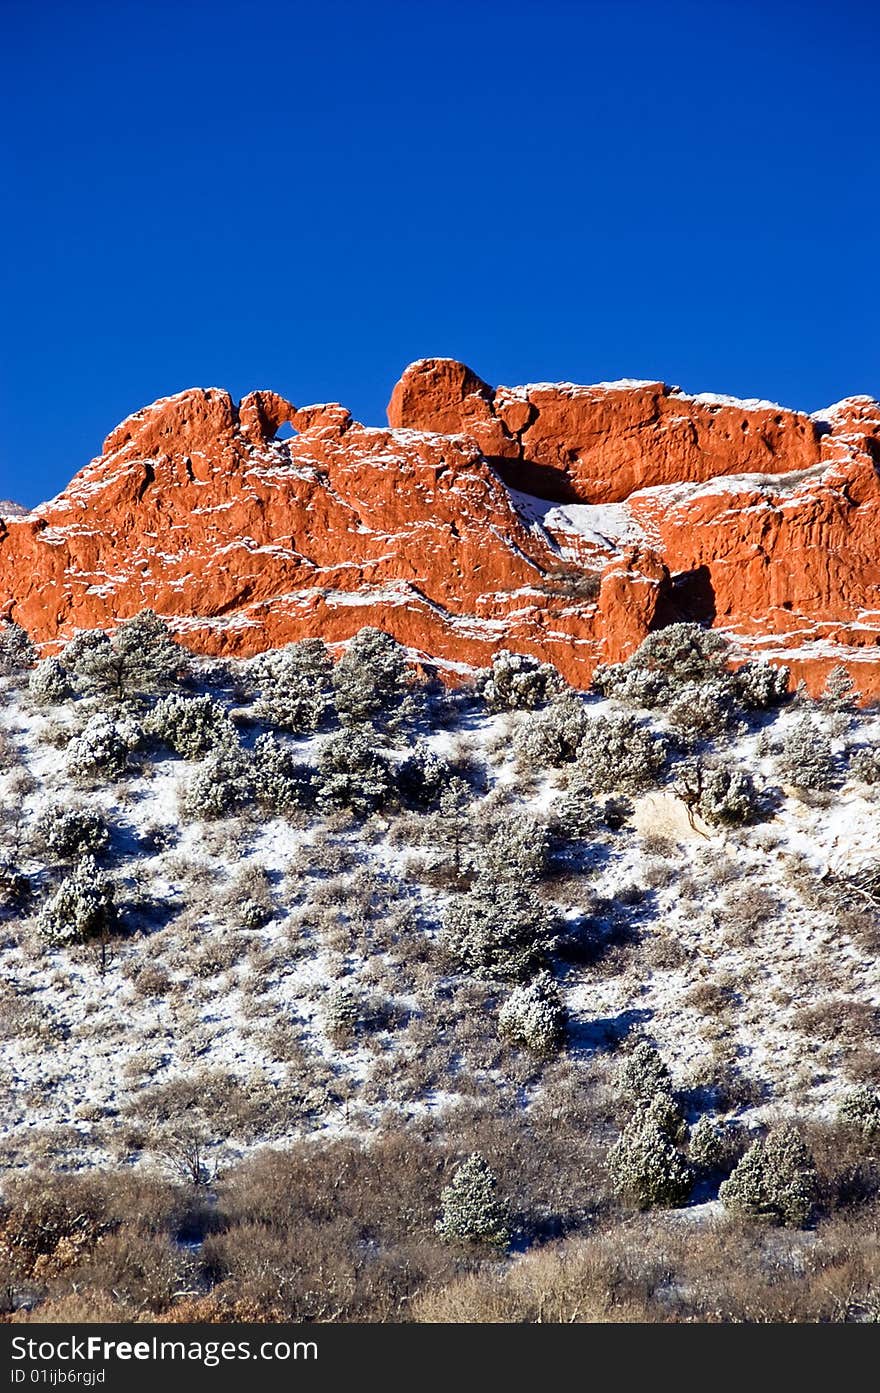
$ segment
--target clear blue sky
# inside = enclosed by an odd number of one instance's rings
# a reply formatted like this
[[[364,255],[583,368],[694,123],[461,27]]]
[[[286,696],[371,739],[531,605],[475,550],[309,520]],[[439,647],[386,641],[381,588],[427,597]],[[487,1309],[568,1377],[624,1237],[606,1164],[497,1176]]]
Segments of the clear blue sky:
[[[3,312],[0,352],[0,493],[31,505],[59,490],[122,417],[155,398],[192,385],[275,388],[299,403],[339,398],[367,423],[381,423],[391,386],[408,360],[437,355],[460,356],[491,382],[648,377],[815,409],[851,392],[880,393],[880,237],[879,5],[873,0],[724,0],[600,3],[590,0],[387,0],[292,3],[2,0],[3,214],[0,224]]]

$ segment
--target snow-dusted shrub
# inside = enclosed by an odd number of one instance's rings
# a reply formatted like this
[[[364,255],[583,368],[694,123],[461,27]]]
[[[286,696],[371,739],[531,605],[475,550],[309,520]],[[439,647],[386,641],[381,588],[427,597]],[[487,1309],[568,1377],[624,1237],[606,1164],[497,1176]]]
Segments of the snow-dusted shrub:
[[[661,673],[676,686],[694,682],[699,683],[726,673],[731,646],[721,634],[695,623],[676,623],[650,633],[624,666]]]
[[[0,907],[7,909],[17,908],[24,904],[30,897],[31,889],[29,878],[20,871],[4,854],[0,859]]]
[[[857,750],[849,757],[849,772],[852,777],[870,786],[880,785],[880,747],[870,747]]]
[[[727,1154],[724,1134],[719,1125],[704,1114],[690,1130],[688,1153],[691,1164],[700,1173],[708,1175],[717,1170],[723,1163]]]
[[[567,839],[581,839],[589,835],[594,831],[601,816],[600,810],[592,794],[591,786],[581,777],[573,781],[566,793],[552,811],[550,817],[550,827],[555,836]]]
[[[692,812],[697,813],[706,822],[713,825],[743,825],[759,817],[761,809],[760,795],[750,774],[741,768],[695,759],[683,763],[677,768],[674,790]]]
[[[653,709],[667,705],[673,687],[662,672],[631,666],[627,663],[607,665],[601,663],[594,671],[592,681],[593,688],[602,695],[613,698],[636,708]]]
[[[351,985],[345,982],[337,982],[328,989],[323,1000],[322,1018],[325,1031],[337,1044],[347,1043],[356,1032],[361,1017],[361,1001],[360,996]]]
[[[544,709],[529,717],[520,728],[515,737],[514,746],[520,764],[528,768],[557,767],[574,760],[590,725],[582,699],[572,691],[566,691],[552,700]]]
[[[550,1055],[559,1049],[564,1039],[566,1015],[558,987],[549,973],[541,972],[530,982],[514,988],[499,1010],[498,1027],[501,1037],[541,1055]]]
[[[490,711],[506,711],[537,708],[564,689],[564,680],[552,664],[542,663],[530,656],[518,654],[502,649],[493,656],[492,666],[477,675],[475,682],[476,689]]]
[[[37,651],[28,634],[20,625],[11,621],[1,621],[0,626],[0,675],[9,676],[16,675],[30,668],[37,661]]]
[[[235,918],[242,929],[253,930],[261,928],[273,918],[275,910],[272,892],[272,881],[264,866],[249,863],[235,878],[230,889],[230,901],[235,907]]]
[[[508,1206],[498,1195],[497,1178],[482,1155],[474,1153],[456,1167],[450,1184],[441,1191],[441,1215],[435,1226],[438,1234],[448,1241],[466,1241],[486,1244],[498,1248],[505,1248],[510,1240],[510,1222]]]
[[[455,776],[449,762],[423,742],[418,742],[409,757],[402,762],[397,771],[397,785],[400,798],[406,806],[422,810],[432,809],[438,806],[444,791]]]
[[[223,706],[209,695],[187,696],[180,693],[171,693],[159,701],[144,720],[145,731],[186,759],[196,759],[222,746],[239,744],[234,724]]]
[[[673,727],[684,735],[704,737],[718,733],[728,725],[731,717],[731,683],[725,679],[712,678],[702,682],[688,682],[677,688],[667,708],[668,719]]]
[[[375,628],[364,627],[350,642],[333,670],[332,681],[339,718],[344,724],[354,725],[372,720],[382,715],[393,716],[408,695],[408,672],[404,648],[387,634]]]
[[[247,930],[256,930],[267,924],[272,917],[271,907],[261,900],[250,898],[244,898],[238,907],[237,916],[240,927]]]
[[[143,733],[139,723],[129,719],[114,720],[105,713],[97,713],[89,719],[81,733],[71,739],[67,746],[66,761],[68,770],[74,777],[93,778],[101,776],[112,779],[120,777],[126,770],[130,753],[141,743]]]
[[[281,649],[261,656],[254,664],[255,674],[261,685],[261,694],[255,705],[255,714],[258,720],[277,728],[297,733],[313,731],[319,728],[332,706],[331,683],[333,666],[327,646],[321,639],[312,638],[288,645]]]
[[[46,809],[35,822],[34,834],[37,845],[51,858],[62,860],[74,860],[86,854],[98,854],[105,849],[109,841],[109,831],[102,817],[96,813],[58,806]]]
[[[726,1209],[754,1218],[801,1228],[809,1221],[815,1203],[817,1191],[817,1174],[811,1157],[799,1134],[791,1125],[783,1124],[752,1144],[718,1192]]]
[[[880,1091],[862,1085],[851,1092],[842,1100],[839,1110],[839,1116],[842,1121],[859,1129],[867,1139],[874,1140],[880,1139]]]
[[[471,858],[471,866],[481,878],[487,881],[501,881],[523,883],[539,880],[546,867],[549,845],[547,827],[526,812],[514,812],[507,815],[474,852]]]
[[[67,673],[58,658],[50,657],[38,663],[29,676],[28,689],[33,700],[39,704],[48,706],[57,704],[67,699],[71,694],[71,687]]]
[[[54,894],[45,904],[38,915],[38,927],[43,936],[56,945],[80,942],[114,931],[117,922],[113,886],[100,872],[92,856],[85,856],[70,875],[63,879]]]
[[[322,746],[318,756],[318,802],[321,809],[347,808],[359,815],[366,816],[389,801],[394,789],[394,774],[387,760],[374,747],[374,737],[363,729],[351,729],[327,739]]]
[[[61,664],[80,690],[84,690],[88,684],[90,671],[94,667],[100,669],[101,665],[106,659],[110,643],[109,635],[103,630],[78,630],[72,639],[67,642],[60,655]]]
[[[273,735],[267,733],[257,738],[253,749],[252,775],[255,795],[259,803],[272,812],[283,813],[291,809],[310,806],[314,795],[311,770],[297,759],[294,751],[276,739]]]
[[[783,704],[788,694],[790,671],[787,667],[774,665],[763,662],[748,662],[739,667],[733,675],[734,688],[741,704],[748,710],[764,710]]]
[[[692,1184],[692,1176],[686,1160],[670,1137],[664,1113],[668,1101],[660,1096],[658,1104],[637,1109],[608,1153],[607,1166],[613,1190],[643,1210],[655,1206],[673,1207],[685,1203]]]
[[[500,883],[479,878],[469,891],[453,898],[444,911],[442,938],[446,950],[464,968],[480,978],[524,979],[542,964],[554,938],[555,926],[550,914],[528,885]]]
[[[834,784],[831,743],[824,731],[808,717],[804,716],[794,723],[785,734],[778,762],[781,774],[797,788],[818,791],[827,790]]]
[[[673,1088],[670,1071],[656,1048],[647,1041],[642,1041],[634,1047],[624,1059],[620,1071],[618,1085],[622,1096],[633,1104],[648,1106],[657,1095],[672,1096]]]
[[[138,615],[121,623],[112,636],[99,630],[82,632],[67,644],[62,654],[63,665],[72,675],[79,691],[92,695],[105,695],[118,699],[131,695],[159,692],[171,687],[188,668],[187,654],[172,638],[167,625],[151,610],[147,609]]]
[[[252,766],[243,750],[238,747],[225,747],[209,756],[192,773],[184,792],[182,806],[185,815],[194,820],[213,819],[231,815],[242,808],[253,798],[254,790]]]
[[[632,794],[641,791],[655,783],[666,758],[666,741],[628,713],[619,713],[592,720],[580,750],[577,763],[582,781],[596,792],[620,791]]]

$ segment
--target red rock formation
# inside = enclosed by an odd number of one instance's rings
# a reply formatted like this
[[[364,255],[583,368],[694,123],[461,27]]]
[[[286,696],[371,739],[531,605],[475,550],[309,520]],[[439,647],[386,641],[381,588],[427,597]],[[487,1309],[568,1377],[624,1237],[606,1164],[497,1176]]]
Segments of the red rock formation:
[[[459,362],[429,359],[407,368],[388,405],[391,430],[365,429],[339,404],[299,408],[273,392],[253,392],[236,407],[226,391],[193,389],[139,411],[108,435],[104,450],[58,498],[25,516],[0,515],[0,602],[43,643],[57,642],[82,627],[108,626],[150,604],[199,652],[247,654],[309,634],[341,642],[366,623],[377,624],[454,674],[459,665],[485,664],[496,647],[507,646],[548,658],[573,682],[585,683],[597,661],[620,661],[658,624],[680,617],[697,617],[727,630],[742,649],[786,661],[815,687],[836,662],[845,661],[865,694],[880,693],[880,575],[876,544],[880,514],[880,404],[864,397],[841,403],[821,421],[768,404],[685,394],[657,382],[492,388]],[[286,423],[298,433],[287,441],[275,437]]]

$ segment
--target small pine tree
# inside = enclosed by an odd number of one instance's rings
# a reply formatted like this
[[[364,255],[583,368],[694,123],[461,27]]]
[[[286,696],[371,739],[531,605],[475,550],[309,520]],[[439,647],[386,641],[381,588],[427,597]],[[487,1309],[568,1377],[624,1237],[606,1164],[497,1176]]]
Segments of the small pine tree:
[[[628,661],[628,667],[659,672],[676,685],[693,682],[700,683],[726,672],[730,655],[730,643],[720,634],[695,623],[675,623],[650,633]]]
[[[440,850],[444,859],[450,859],[456,877],[460,877],[469,863],[471,844],[473,836],[470,815],[470,807],[473,795],[470,787],[460,776],[454,775],[440,792],[437,808],[426,820],[426,831]]]
[[[566,1014],[558,987],[549,973],[540,973],[529,983],[515,988],[505,1000],[500,1009],[498,1019],[499,1036],[542,1056],[552,1055],[560,1049],[565,1035]]]
[[[732,684],[730,679],[714,678],[700,682],[686,682],[678,689],[668,706],[668,719],[673,728],[685,737],[702,738],[720,733],[730,723],[731,711]]]
[[[747,770],[697,759],[693,759],[678,765],[674,791],[692,813],[698,814],[706,822],[713,825],[742,825],[756,820],[760,813],[761,802],[756,786]]]
[[[593,673],[592,687],[602,695],[622,702],[632,707],[651,710],[666,706],[670,701],[674,687],[661,671],[631,666],[632,660],[627,663],[610,665],[599,664]]]
[[[66,753],[67,768],[73,777],[88,779],[102,777],[112,779],[122,776],[126,771],[130,754],[140,743],[143,733],[141,727],[135,722],[127,719],[115,721],[102,712],[90,718],[80,734],[69,741]]]
[[[660,1108],[655,1105],[637,1109],[608,1153],[607,1164],[613,1190],[643,1209],[655,1206],[674,1207],[685,1203],[692,1184],[692,1177],[687,1162],[670,1137],[667,1110],[669,1100],[659,1097]]]
[[[655,784],[666,759],[667,749],[665,741],[628,712],[593,719],[580,749],[577,762],[578,773],[584,784],[597,793],[610,792],[637,793]]]
[[[347,982],[338,982],[329,988],[323,1001],[323,1019],[325,1031],[336,1044],[348,1044],[357,1030],[361,1015],[361,1003],[358,993]]]
[[[314,797],[313,781],[310,769],[298,761],[293,750],[280,742],[271,734],[267,733],[258,737],[254,745],[252,771],[255,795],[259,803],[270,812],[281,814],[296,808],[302,808],[310,805]]]
[[[690,1132],[688,1152],[692,1166],[702,1175],[709,1175],[716,1171],[724,1162],[726,1151],[724,1135],[718,1125],[705,1115],[700,1117]]]
[[[744,663],[734,674],[734,687],[741,704],[748,710],[765,710],[782,704],[788,695],[790,671],[786,666],[777,666],[762,662]]]
[[[590,723],[581,697],[573,692],[567,691],[553,699],[545,709],[529,717],[515,736],[514,746],[520,764],[531,769],[549,766],[558,767],[574,760],[589,729]]]
[[[808,717],[804,716],[792,725],[784,737],[779,762],[781,772],[796,788],[814,791],[822,791],[831,788],[834,782],[831,745],[824,731]]]
[[[261,684],[261,693],[255,705],[254,713],[257,719],[276,728],[296,733],[315,731],[322,725],[332,706],[331,686],[333,666],[328,649],[322,640],[316,638],[303,640],[261,657],[255,665],[256,675]]]
[[[840,1105],[839,1114],[841,1121],[859,1129],[867,1140],[876,1141],[880,1140],[880,1090],[863,1086],[854,1090],[844,1098]]]
[[[619,1088],[622,1096],[634,1104],[647,1107],[657,1095],[671,1096],[673,1091],[672,1078],[669,1069],[656,1048],[646,1040],[638,1043],[624,1059],[620,1069]]]
[[[329,738],[322,746],[318,756],[318,805],[325,810],[348,808],[359,816],[366,816],[390,801],[394,788],[394,774],[388,762],[374,747],[375,741],[364,729],[353,729]]]
[[[438,806],[444,791],[454,776],[450,763],[423,742],[418,742],[411,753],[400,765],[397,772],[397,784],[399,796],[404,805],[424,811]]]
[[[872,787],[880,784],[880,747],[869,747],[854,751],[851,755],[849,761],[849,772],[852,777]]]
[[[193,773],[184,792],[182,807],[186,816],[194,820],[208,820],[229,816],[240,810],[252,799],[254,792],[252,768],[244,752],[239,748],[225,748],[207,757]]]
[[[537,882],[545,872],[549,851],[548,827],[526,812],[509,813],[499,825],[488,827],[485,841],[476,847],[469,858],[471,869],[481,878],[487,881],[504,881],[523,884]]]
[[[822,704],[834,711],[846,713],[850,713],[855,710],[859,694],[851,676],[845,667],[837,665],[829,673],[825,682],[821,697]]]
[[[484,1244],[501,1249],[506,1248],[510,1240],[510,1223],[508,1206],[498,1196],[497,1178],[483,1157],[475,1151],[454,1170],[451,1183],[441,1191],[441,1216],[435,1226],[437,1233],[448,1241],[462,1241]]]
[[[24,874],[11,862],[7,856],[3,855],[0,859],[0,908],[9,909],[19,909],[29,901],[32,889],[29,877]]]
[[[484,979],[522,980],[534,972],[544,961],[555,936],[555,922],[546,907],[535,897],[533,889],[525,884],[498,883],[492,880],[478,878],[469,891],[453,898],[444,911],[442,940],[447,952],[465,969]]]
[[[741,1159],[728,1179],[720,1187],[719,1194],[725,1208],[749,1217],[794,1227],[803,1227],[808,1223],[814,1207],[817,1191],[817,1174],[809,1152],[795,1129],[787,1124],[774,1129],[764,1138],[756,1140]]]
[[[55,807],[44,811],[37,820],[34,827],[34,838],[37,845],[47,856],[64,861],[72,861],[87,854],[97,855],[105,849],[109,841],[109,831],[101,815],[84,810]]]

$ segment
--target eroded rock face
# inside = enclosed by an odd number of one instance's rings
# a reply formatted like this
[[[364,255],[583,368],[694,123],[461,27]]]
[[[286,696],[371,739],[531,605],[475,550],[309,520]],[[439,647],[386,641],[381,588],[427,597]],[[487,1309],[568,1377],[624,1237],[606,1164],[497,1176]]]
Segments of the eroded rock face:
[[[814,687],[842,660],[866,695],[880,692],[880,573],[876,541],[880,519],[880,405],[868,397],[848,399],[817,419],[768,404],[686,394],[658,382],[492,388],[459,362],[427,359],[408,368],[392,393],[388,429],[366,429],[338,404],[298,407],[272,391],[252,392],[237,406],[223,389],[192,389],[148,406],[111,431],[99,456],[55,499],[23,517],[0,511],[0,599],[3,611],[49,645],[81,628],[111,625],[149,605],[168,618],[187,645],[200,652],[248,654],[311,634],[342,642],[367,623],[383,627],[451,677],[505,645],[554,662],[569,680],[585,686],[596,663],[626,658],[651,628],[678,618],[697,618],[727,630],[743,650],[787,662]],[[275,438],[287,424],[296,435]]]

